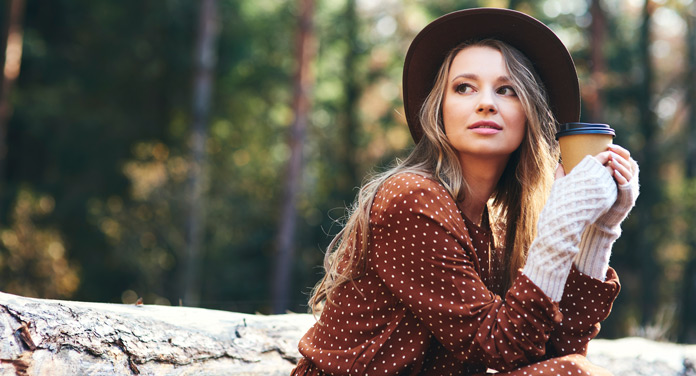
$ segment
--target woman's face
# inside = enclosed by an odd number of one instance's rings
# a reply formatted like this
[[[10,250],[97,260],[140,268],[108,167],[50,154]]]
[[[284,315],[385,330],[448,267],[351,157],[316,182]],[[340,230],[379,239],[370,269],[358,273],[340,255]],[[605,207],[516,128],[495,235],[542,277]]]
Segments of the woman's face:
[[[443,104],[443,117],[445,132],[451,144],[459,153],[461,160],[469,157],[499,159],[506,160],[520,145],[526,132],[526,116],[519,98],[514,90],[501,52],[494,48],[482,46],[472,46],[464,49],[457,54],[452,62],[447,80]]]

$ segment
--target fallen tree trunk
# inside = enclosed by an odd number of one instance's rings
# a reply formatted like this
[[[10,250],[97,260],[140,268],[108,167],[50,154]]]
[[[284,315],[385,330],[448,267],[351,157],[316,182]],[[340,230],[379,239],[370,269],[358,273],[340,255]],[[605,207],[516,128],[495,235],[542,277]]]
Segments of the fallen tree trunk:
[[[272,316],[252,315],[195,308],[95,303],[34,299],[0,293],[0,375],[279,375],[287,375],[300,357],[297,347],[298,340],[314,321],[311,315],[289,314]]]
[[[73,302],[26,298],[0,292],[0,375],[260,375],[288,375],[300,356],[296,346],[300,337],[314,323],[314,318],[308,314],[253,315],[196,308]],[[682,376],[696,376],[696,345],[680,345],[656,342],[640,338],[626,338],[617,340],[595,340],[591,342],[588,357],[591,361],[612,371],[616,376],[643,375]]]

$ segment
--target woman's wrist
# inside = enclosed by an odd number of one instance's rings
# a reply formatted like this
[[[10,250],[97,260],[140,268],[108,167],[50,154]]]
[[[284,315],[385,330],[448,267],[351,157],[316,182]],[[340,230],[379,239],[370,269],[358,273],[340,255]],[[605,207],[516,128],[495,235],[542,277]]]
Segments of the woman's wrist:
[[[631,181],[626,184],[619,186],[617,190],[617,198],[615,202],[608,211],[597,219],[596,223],[600,226],[609,230],[620,226],[620,225],[627,216],[633,207],[639,194],[638,176],[636,174]]]
[[[586,228],[582,235],[579,247],[580,251],[574,258],[574,263],[579,271],[584,274],[601,281],[605,280],[607,270],[608,270],[612,246],[615,241],[620,235],[620,227],[610,228],[605,228],[592,224]]]

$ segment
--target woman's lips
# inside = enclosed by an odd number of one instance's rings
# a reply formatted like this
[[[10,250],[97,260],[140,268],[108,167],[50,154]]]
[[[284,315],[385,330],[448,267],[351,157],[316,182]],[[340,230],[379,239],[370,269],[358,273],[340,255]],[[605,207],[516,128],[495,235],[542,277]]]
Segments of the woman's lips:
[[[489,135],[496,134],[502,131],[502,127],[496,123],[492,121],[478,121],[467,128],[475,133],[483,135]]]

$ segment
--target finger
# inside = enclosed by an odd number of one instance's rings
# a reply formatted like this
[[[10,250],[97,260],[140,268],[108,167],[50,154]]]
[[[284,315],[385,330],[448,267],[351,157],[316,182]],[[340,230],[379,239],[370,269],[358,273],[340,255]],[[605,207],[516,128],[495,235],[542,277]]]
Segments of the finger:
[[[628,166],[618,160],[623,158],[612,158],[612,168],[614,169],[614,173],[615,179],[619,185],[623,185],[632,179],[632,173],[628,161],[624,161]]]
[[[594,156],[594,158],[598,160],[602,165],[606,165],[611,159],[611,152],[609,151],[604,151]]]
[[[608,150],[612,151],[626,159],[630,159],[630,152],[626,149],[619,145],[615,144],[611,144],[608,146]]]
[[[610,161],[611,161],[611,152],[607,151],[600,153],[593,157],[600,163],[604,166],[610,174],[611,175],[615,174],[614,173],[613,169],[612,169]]]
[[[630,161],[630,156],[628,159],[612,151],[611,154],[611,162],[614,168],[617,168],[618,166],[622,166],[631,176],[633,173],[632,165]],[[627,177],[630,181],[630,177],[627,176]],[[626,176],[626,174],[623,175]]]
[[[618,169],[615,169],[613,174],[614,178],[618,185],[622,186],[623,185],[627,184],[630,179],[626,179],[626,177],[621,174]]]

